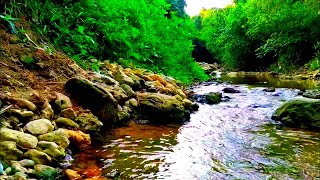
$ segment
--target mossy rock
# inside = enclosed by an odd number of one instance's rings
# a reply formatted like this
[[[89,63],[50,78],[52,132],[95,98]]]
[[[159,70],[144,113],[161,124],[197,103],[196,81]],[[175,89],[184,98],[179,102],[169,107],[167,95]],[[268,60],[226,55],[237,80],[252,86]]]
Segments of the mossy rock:
[[[311,99],[305,98],[298,98],[286,102],[280,107],[278,108],[272,116],[272,119],[282,122],[283,126],[293,127],[304,128],[309,129],[320,130],[320,100]]]
[[[39,179],[48,180],[53,180],[57,179],[58,175],[59,175],[58,170],[57,170],[54,168],[49,166],[38,164],[40,165],[35,165],[34,167],[36,175]]]
[[[103,125],[111,126],[118,121],[117,114],[118,110],[117,106],[117,102],[111,93],[110,93],[105,89],[94,83],[88,80],[80,78],[72,78],[66,82],[65,87],[66,92],[70,94],[72,98],[74,98],[81,105],[86,108],[90,109],[93,114],[99,118],[99,120],[103,120]]]
[[[221,101],[222,97],[222,94],[218,92],[211,92],[207,94],[206,93],[205,97],[208,104],[216,104],[221,102],[222,100]]]
[[[150,120],[150,122],[158,123],[177,122],[181,122],[185,120],[190,114],[190,112],[185,110],[183,102],[178,100],[176,97],[162,94],[158,93],[139,93],[138,96],[139,106],[139,110],[142,117],[143,118]]]

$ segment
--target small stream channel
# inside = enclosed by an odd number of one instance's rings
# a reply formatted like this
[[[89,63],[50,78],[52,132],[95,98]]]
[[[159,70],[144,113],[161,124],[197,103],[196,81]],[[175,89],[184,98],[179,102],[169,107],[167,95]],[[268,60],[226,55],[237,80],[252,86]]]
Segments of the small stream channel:
[[[283,128],[271,119],[272,113],[285,101],[297,97],[298,90],[289,88],[303,88],[307,89],[314,88],[315,84],[307,81],[301,82],[294,81],[282,83],[276,79],[268,80],[250,79],[246,77],[224,77],[220,78],[231,83],[210,83],[193,87],[193,91],[199,94],[221,91],[224,87],[232,87],[242,92],[238,94],[223,94],[230,97],[229,101],[214,105],[200,104],[199,110],[191,115],[191,120],[182,125],[173,125],[159,126],[130,123],[127,127],[113,129],[99,145],[77,155],[73,168],[84,174],[102,175],[110,179],[164,179],[187,180],[199,179],[203,180],[220,179],[320,179],[320,133],[297,129]],[[276,86],[276,92],[264,92],[262,86]]]

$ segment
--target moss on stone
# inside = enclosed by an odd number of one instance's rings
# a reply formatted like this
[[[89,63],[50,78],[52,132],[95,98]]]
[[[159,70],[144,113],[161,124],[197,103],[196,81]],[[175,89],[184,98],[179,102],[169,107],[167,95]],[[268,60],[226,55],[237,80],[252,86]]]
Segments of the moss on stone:
[[[275,121],[280,121],[286,126],[292,127],[296,127],[312,129],[320,129],[320,100],[316,100],[304,98],[301,98],[297,99],[291,100],[285,103],[279,108],[276,110],[272,117],[272,119],[277,120]]]

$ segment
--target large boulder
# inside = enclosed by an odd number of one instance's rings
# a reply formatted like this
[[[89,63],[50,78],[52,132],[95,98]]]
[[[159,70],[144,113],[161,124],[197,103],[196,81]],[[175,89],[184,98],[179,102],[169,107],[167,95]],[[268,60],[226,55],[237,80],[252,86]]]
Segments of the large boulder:
[[[182,101],[179,101],[176,97],[162,94],[158,93],[138,93],[137,96],[139,104],[140,113],[142,117],[147,119],[153,122],[159,123],[164,122],[181,121],[185,120],[185,118],[189,116],[189,112],[185,110],[184,106]]]
[[[31,121],[25,125],[24,129],[31,133],[31,134],[36,135],[47,134],[45,133],[52,132],[54,128],[54,127],[48,119],[39,119],[37,120]]]
[[[278,108],[272,116],[272,119],[282,122],[283,126],[296,127],[302,128],[315,129],[320,130],[320,100],[311,99],[305,98],[298,98],[286,102],[280,107]]]
[[[115,122],[117,121],[117,102],[111,94],[102,87],[90,81],[84,79],[78,78],[73,78],[69,80],[68,80],[65,85],[65,90],[73,97],[78,100],[78,101],[81,105],[90,109],[93,114],[97,116],[100,120],[103,120],[104,125],[111,125]]]
[[[6,128],[1,128],[0,131],[0,141],[13,141],[17,143],[17,145],[21,146],[21,147],[29,149],[34,148],[36,148],[38,141],[36,137],[30,134],[24,133],[19,131],[13,130]]]
[[[2,141],[4,142],[0,142],[0,161],[5,161],[16,160],[20,158],[23,154],[23,152],[18,149],[16,145],[16,142],[10,141]]]

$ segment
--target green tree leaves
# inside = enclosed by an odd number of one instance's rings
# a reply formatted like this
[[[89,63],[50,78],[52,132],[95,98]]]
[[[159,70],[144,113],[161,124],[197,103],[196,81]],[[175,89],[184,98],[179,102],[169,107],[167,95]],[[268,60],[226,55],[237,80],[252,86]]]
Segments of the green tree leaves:
[[[235,68],[247,70],[258,70],[261,68],[265,68],[274,63],[283,68],[293,69],[288,66],[300,66],[315,57],[317,52],[316,48],[316,44],[320,42],[320,28],[319,24],[320,16],[319,12],[320,8],[320,1],[316,0],[309,0],[305,1],[297,0],[271,0],[265,1],[249,0],[237,1],[236,5],[227,8],[223,10],[206,10],[199,16],[202,18],[201,31],[201,39],[206,41],[207,46],[211,51],[221,62],[226,64],[233,69]]]
[[[30,0],[25,5],[20,7],[25,12],[31,12],[28,17],[39,27],[47,27],[45,28],[38,28],[40,32],[49,37],[54,44],[66,53],[74,58],[84,66],[89,58],[93,57],[100,60],[104,60],[108,59],[117,61],[119,58],[123,58],[137,66],[145,68],[172,76],[187,83],[197,79],[205,79],[206,77],[204,73],[194,61],[191,55],[193,47],[192,41],[195,31],[192,21],[188,18],[183,19],[177,16],[175,12],[171,13],[170,19],[164,16],[169,12],[171,5],[164,0],[80,0],[74,1],[68,0],[58,0],[54,1],[46,0]],[[183,11],[184,1],[174,1],[174,6],[175,10]]]

